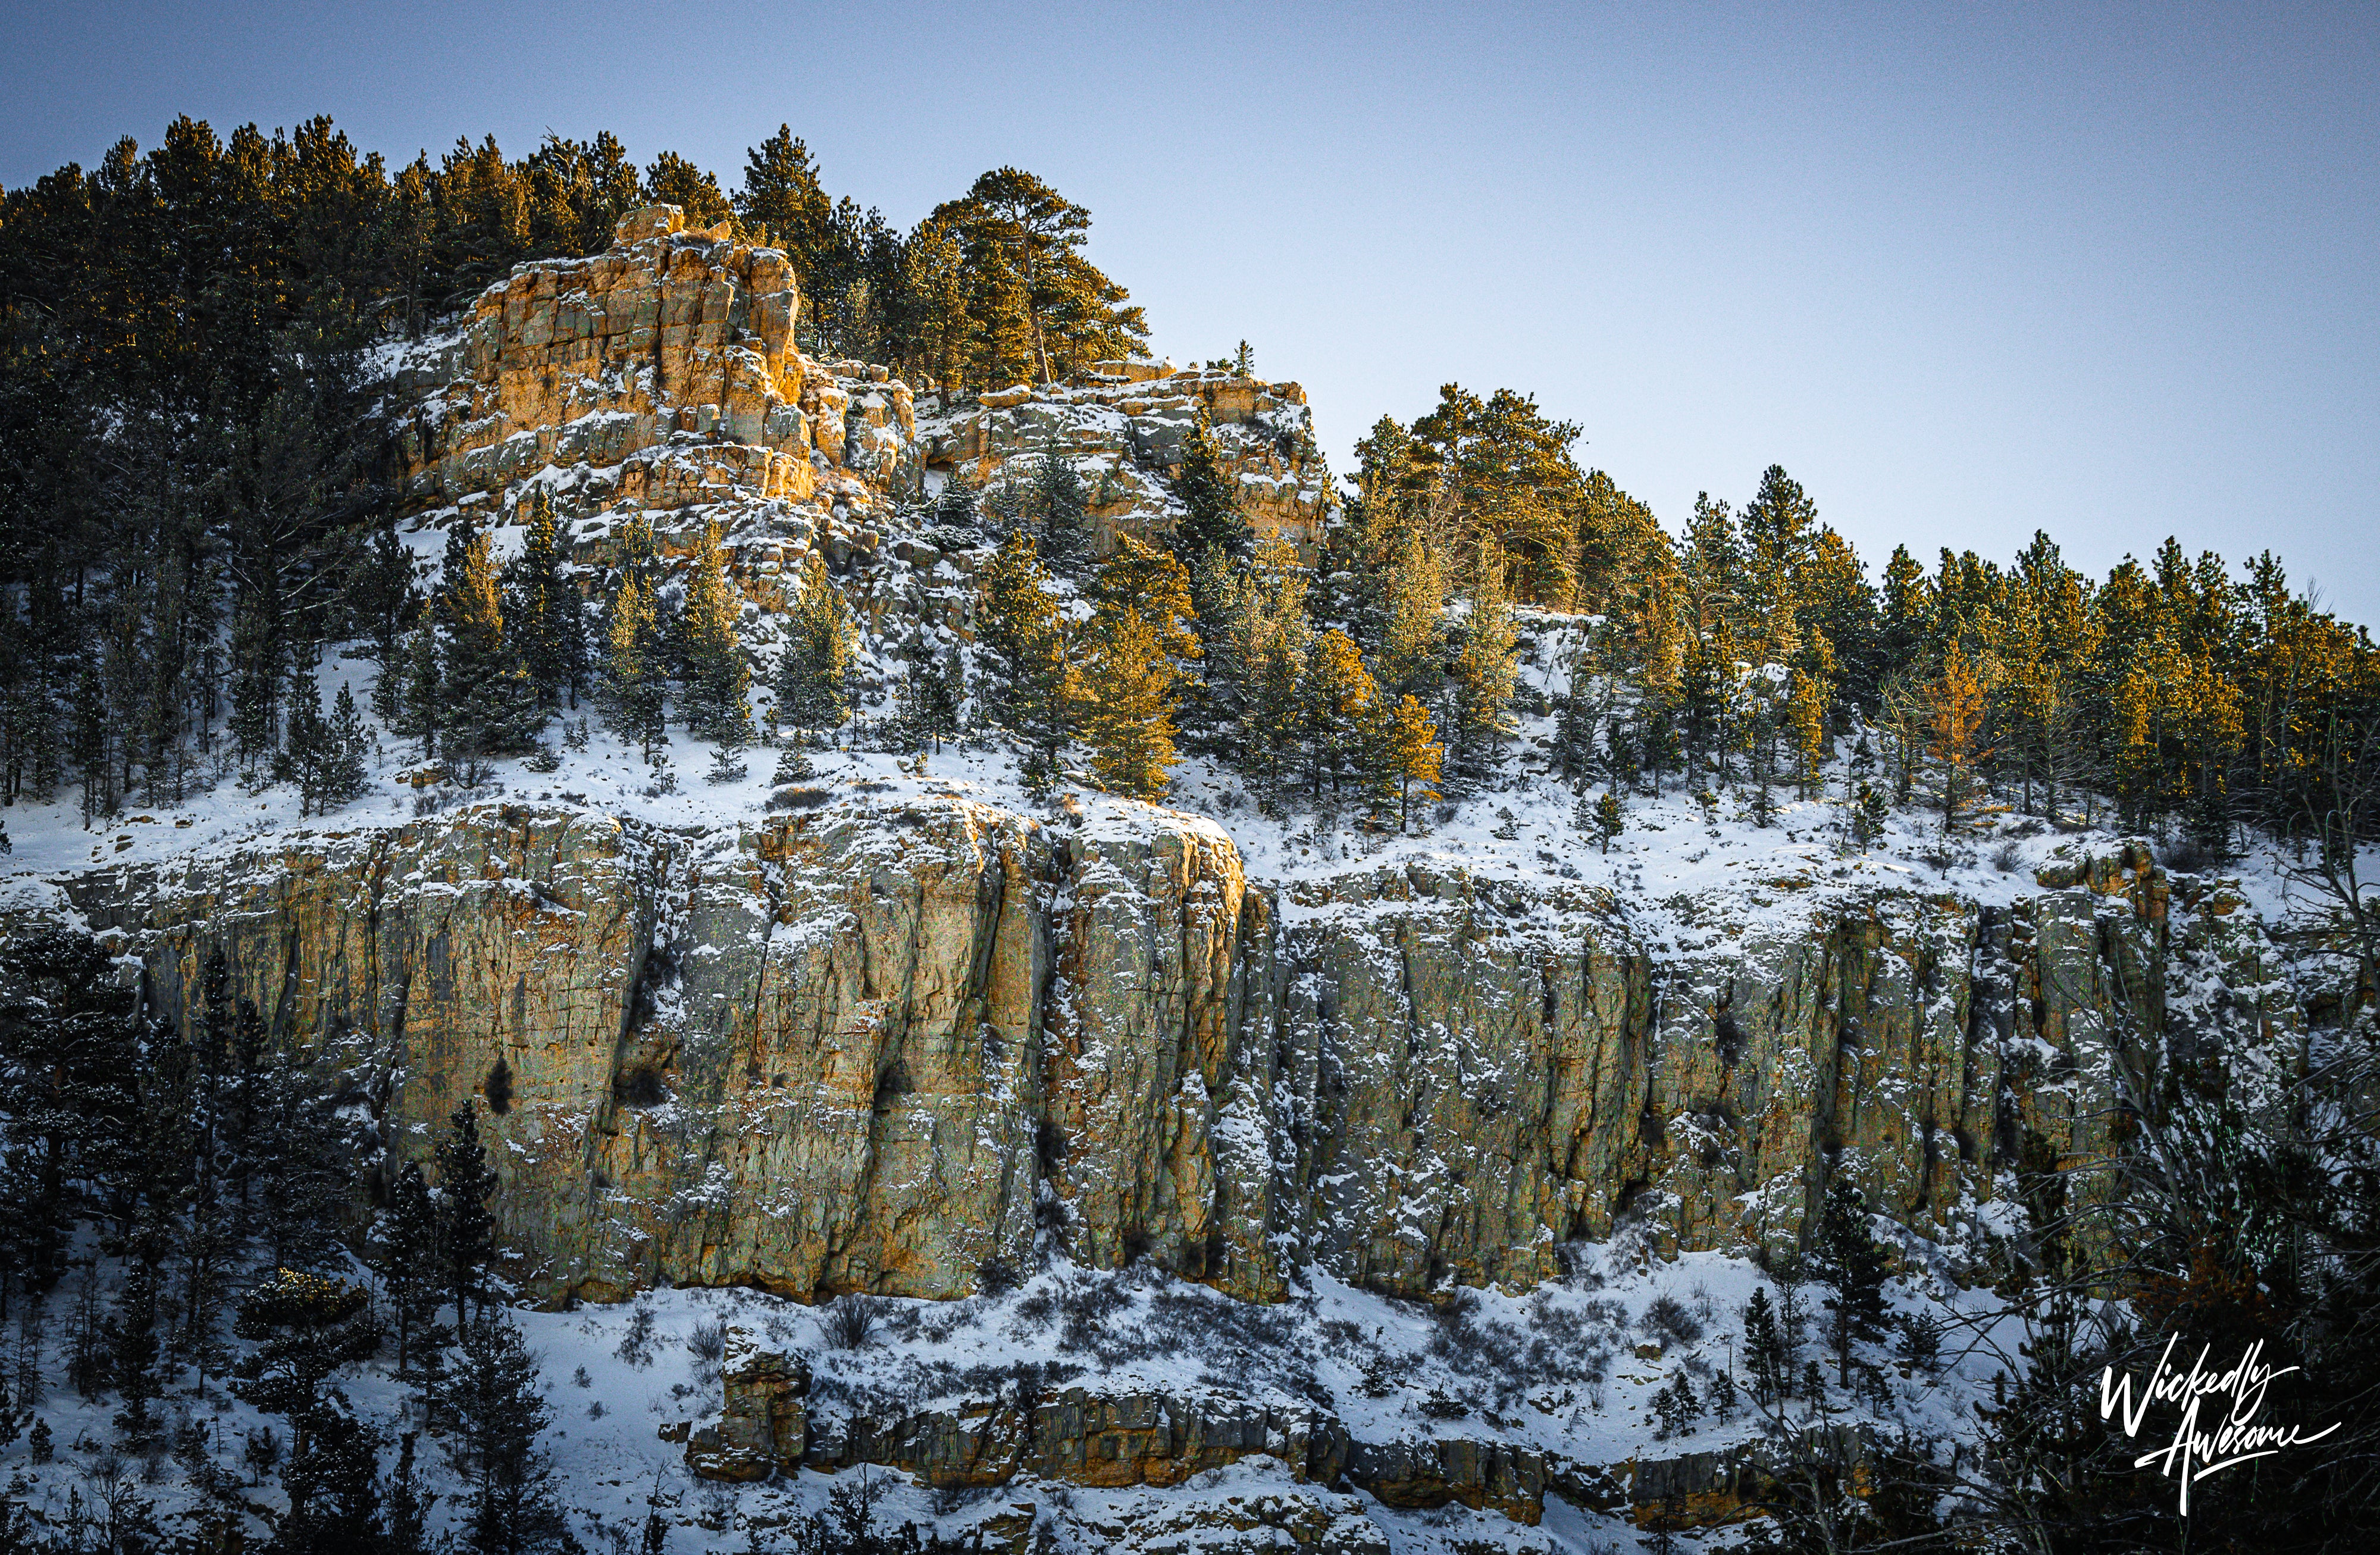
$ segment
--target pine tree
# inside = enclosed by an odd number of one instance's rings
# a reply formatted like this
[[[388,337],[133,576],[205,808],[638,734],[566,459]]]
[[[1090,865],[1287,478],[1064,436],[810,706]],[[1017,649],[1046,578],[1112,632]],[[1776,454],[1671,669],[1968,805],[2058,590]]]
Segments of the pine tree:
[[[200,976],[200,1002],[191,1026],[189,1045],[194,1070],[187,1151],[188,1158],[185,1218],[180,1241],[183,1328],[179,1348],[198,1364],[200,1396],[205,1396],[207,1378],[221,1357],[217,1322],[229,1270],[240,1239],[231,1218],[224,1179],[224,1083],[229,1069],[235,1024],[227,960],[219,947],[212,953]]]
[[[159,1370],[161,1347],[157,1331],[156,1270],[147,1262],[136,1259],[130,1264],[111,1326],[113,1377],[124,1404],[115,1416],[117,1427],[132,1442],[144,1442],[156,1426],[151,1409],[164,1388]]]
[[[1929,1378],[1937,1375],[1940,1365],[1940,1350],[1944,1326],[1939,1318],[1923,1311],[1907,1315],[1901,1320],[1895,1353],[1902,1365]]]
[[[1254,544],[1252,531],[1238,504],[1232,484],[1223,472],[1208,419],[1202,404],[1183,443],[1181,458],[1170,483],[1172,493],[1184,511],[1175,521],[1168,543],[1172,554],[1187,570],[1212,551],[1234,561],[1246,557]]]
[[[1592,817],[1593,830],[1598,839],[1602,854],[1608,856],[1611,842],[1625,830],[1625,822],[1623,808],[1616,794],[1608,789],[1596,803]]]
[[[1459,556],[1477,557],[1481,570],[1532,601],[1567,609],[1575,602],[1577,535],[1587,499],[1585,479],[1569,453],[1581,433],[1577,425],[1546,419],[1532,397],[1505,388],[1484,399],[1457,384],[1446,384],[1435,409],[1414,423],[1415,494],[1428,516],[1434,543]]]
[[[1053,435],[1036,462],[1026,499],[1040,555],[1055,570],[1067,574],[1087,551],[1090,538],[1088,494],[1074,464]]]
[[[1777,681],[1772,676],[1773,666],[1761,666],[1745,684],[1744,711],[1737,723],[1754,789],[1752,810],[1755,825],[1764,829],[1775,824],[1776,808],[1772,787],[1777,780],[1777,740],[1783,723]]]
[[[382,1531],[379,1505],[378,1434],[356,1418],[343,1393],[334,1389],[306,1412],[302,1429],[298,1429],[281,1477],[289,1506],[266,1549],[268,1555],[313,1555],[319,1551],[370,1551],[381,1544]]]
[[[805,752],[795,747],[788,747],[782,752],[771,776],[772,784],[781,785],[813,782],[818,776],[816,765]]]
[[[975,533],[978,523],[981,487],[970,470],[961,468],[952,471],[935,498],[931,510],[936,524]]]
[[[449,1452],[468,1488],[468,1507],[460,1545],[477,1555],[527,1555],[573,1548],[564,1521],[549,1458],[537,1443],[552,1420],[552,1410],[543,1395],[537,1366],[512,1323],[498,1310],[485,1310],[463,1331],[461,1361],[445,1395],[455,1424]]]
[[[476,783],[487,759],[532,750],[544,715],[536,704],[536,693],[506,638],[501,589],[485,533],[465,519],[450,530],[443,573],[435,603],[443,635],[441,673],[446,697],[443,728],[445,750],[460,782]]]
[[[245,1296],[235,1322],[235,1333],[253,1346],[234,1367],[232,1391],[257,1408],[289,1418],[295,1444],[302,1451],[322,1400],[322,1385],[334,1371],[376,1353],[381,1333],[371,1317],[369,1293],[360,1286],[330,1277],[277,1270]]]
[[[1773,1306],[1765,1290],[1756,1287],[1743,1312],[1744,1355],[1755,1401],[1765,1407],[1790,1396],[1791,1353],[1783,1339]]]
[[[751,735],[747,699],[749,677],[736,630],[740,607],[727,572],[716,526],[708,523],[689,561],[681,627],[686,663],[684,705],[687,724],[699,737],[735,747],[748,742]]]
[[[243,762],[253,763],[277,747],[279,702],[283,683],[284,647],[272,604],[254,589],[243,589],[234,604],[229,649],[233,666],[229,729]],[[79,725],[84,723],[86,704],[98,699],[96,664],[86,658],[85,679],[91,683],[88,692],[79,686],[76,701]],[[89,758],[83,758],[88,790]]]
[[[429,1514],[438,1498],[422,1490],[415,1467],[418,1432],[407,1431],[401,1434],[397,1464],[390,1483],[387,1500],[386,1555],[427,1555],[430,1549],[426,1526]]]
[[[606,638],[605,673],[605,720],[620,735],[639,747],[649,762],[665,739],[666,669],[662,661],[660,627],[651,589],[637,570],[625,568],[613,608]]]
[[[1400,832],[1409,829],[1412,800],[1418,796],[1426,802],[1439,797],[1437,786],[1442,766],[1444,752],[1437,738],[1437,730],[1421,701],[1410,693],[1402,697],[1390,711],[1386,747],[1388,770],[1396,785]]]
[[[1711,1380],[1709,1401],[1711,1412],[1716,1421],[1723,1424],[1731,1419],[1737,1404],[1737,1387],[1730,1372],[1723,1368],[1717,1371]]]
[[[1380,765],[1379,758],[1366,747],[1373,737],[1379,690],[1352,638],[1333,628],[1316,637],[1299,684],[1300,745],[1305,753],[1313,799],[1322,801],[1326,782],[1335,798],[1343,783]]]
[[[1851,818],[1852,836],[1855,847],[1864,850],[1882,835],[1890,809],[1888,799],[1864,780],[1858,785],[1852,804]]]
[[[243,1212],[251,1207],[258,1173],[270,1168],[271,1136],[266,1124],[265,1104],[269,1078],[264,1050],[266,1032],[261,1015],[253,999],[238,998],[231,1024],[227,1072],[231,1082],[224,1098],[224,1114],[221,1134],[225,1154],[228,1182]]]
[[[300,816],[314,812],[324,801],[327,777],[333,764],[334,749],[331,730],[321,711],[319,688],[313,667],[311,647],[301,649],[294,658],[288,695],[289,713],[284,747],[275,757],[273,770],[277,780],[294,782],[300,792]]]
[[[1797,669],[1791,671],[1786,714],[1798,763],[1801,796],[1806,800],[1816,796],[1823,786],[1823,765],[1827,752],[1827,701],[1822,681]]]
[[[804,565],[801,585],[786,623],[786,638],[776,673],[777,717],[814,738],[840,724],[851,714],[853,665],[857,635],[841,594],[828,577],[822,557],[814,550]]]
[[[1565,783],[1583,784],[1592,773],[1596,765],[1597,737],[1608,695],[1597,690],[1601,678],[1595,673],[1593,653],[1589,648],[1583,648],[1572,657],[1568,674],[1568,690],[1560,700],[1553,738],[1552,755],[1556,772]]]
[[[943,741],[958,737],[960,712],[966,694],[964,672],[956,651],[941,650],[921,626],[908,655],[908,669],[903,690],[904,717],[913,743],[921,747],[929,743],[937,755]]]
[[[1092,359],[1138,355],[1147,331],[1140,309],[1124,305],[1127,293],[1083,259],[1079,251],[1088,236],[1091,215],[1028,172],[1004,167],[981,175],[963,200],[937,208],[921,226],[921,237],[943,228],[958,240],[957,265],[965,288],[948,299],[962,315],[972,315],[977,360],[936,376],[965,375],[978,382],[1058,382]]]
[[[688,226],[708,227],[732,218],[732,207],[712,175],[674,152],[664,151],[647,168],[645,184],[652,201],[681,206]]]
[[[320,786],[322,807],[344,806],[368,792],[370,782],[366,759],[370,741],[349,686],[342,683],[325,730]]]
[[[1984,683],[1960,645],[1953,641],[1945,651],[1939,671],[1925,690],[1928,749],[1938,766],[1944,831],[1955,831],[1965,810],[1974,784],[1973,771],[1987,754],[1981,736],[1987,705]]]
[[[523,553],[511,570],[507,617],[521,664],[540,702],[549,706],[566,698],[573,708],[588,674],[587,640],[580,595],[563,577],[559,530],[549,487],[533,484],[524,504],[526,529]]]
[[[1500,579],[1500,564],[1483,555],[1450,677],[1451,702],[1450,753],[1456,771],[1471,781],[1484,778],[1498,763],[1501,740],[1512,729],[1508,710],[1517,685],[1516,653],[1517,634]]]
[[[1678,709],[1690,783],[1714,770],[1727,743],[1726,714],[1731,669],[1721,643],[1697,633],[1687,637],[1678,686]]]
[[[450,1118],[448,1133],[438,1142],[435,1153],[439,1180],[439,1245],[445,1259],[450,1292],[455,1302],[458,1330],[468,1323],[470,1302],[476,1295],[484,1303],[487,1282],[496,1257],[494,1240],[495,1218],[488,1204],[498,1185],[479,1139],[475,1104],[468,1100],[458,1106]]]
[[[1258,547],[1245,565],[1232,565],[1219,550],[1202,557],[1193,602],[1199,611],[1204,694],[1196,710],[1217,751],[1235,756],[1264,804],[1275,804],[1300,762],[1298,693],[1312,649],[1313,634],[1304,608],[1308,578],[1293,545],[1276,539]],[[1225,735],[1237,736],[1227,748],[1220,743]]]
[[[407,1161],[391,1194],[389,1206],[374,1227],[374,1264],[382,1277],[396,1342],[396,1365],[399,1377],[410,1376],[412,1364],[421,1351],[440,1342],[435,1318],[441,1291],[446,1283],[439,1243],[440,1217],[418,1161]]]
[[[1934,636],[1931,603],[1923,568],[1903,545],[1896,547],[1885,568],[1880,592],[1877,658],[1881,669],[1877,683],[1915,669],[1923,648]]]
[[[247,1088],[246,1144],[257,1186],[258,1227],[276,1265],[300,1270],[316,1268],[335,1257],[349,1192],[350,1147],[330,1099],[292,1062],[277,1059],[263,1066]]]
[[[983,701],[997,723],[1022,736],[1033,730],[1053,735],[1062,723],[1052,717],[1066,662],[1066,625],[1038,548],[1029,533],[1014,533],[1001,542],[985,569],[976,609],[976,643],[988,660],[988,672],[983,678]]]
[[[789,125],[781,125],[778,132],[749,152],[741,187],[733,202],[742,229],[786,251],[808,294],[811,289],[811,277],[832,272],[836,256],[834,205],[820,185],[817,166],[803,140],[791,135]]]
[[[1437,697],[1445,673],[1447,581],[1444,562],[1410,535],[1401,542],[1384,581],[1384,619],[1376,667],[1383,687],[1397,695],[1413,694],[1428,702]]]
[[[395,523],[382,523],[373,531],[367,560],[359,569],[350,595],[357,612],[372,641],[374,657],[385,674],[401,654],[407,629],[418,611],[412,556],[397,536]]]
[[[1815,504],[1781,467],[1772,465],[1764,472],[1757,494],[1742,510],[1741,528],[1746,554],[1747,619],[1759,631],[1759,662],[1791,667],[1805,649],[1808,636],[1802,624],[1807,573],[1815,557],[1821,530]]]
[[[418,739],[423,759],[435,756],[445,714],[443,674],[433,630],[427,618],[417,625],[399,664],[382,672],[384,686],[394,674],[395,689],[389,694],[392,710],[382,714],[393,731]]]
[[[1117,549],[1099,570],[1094,589],[1095,608],[1087,633],[1091,650],[1084,736],[1091,748],[1093,771],[1111,790],[1152,801],[1163,795],[1176,754],[1173,741],[1179,662],[1197,655],[1198,642],[1184,625],[1195,618],[1184,572],[1174,559],[1128,536],[1119,536]]]
[[[1680,1372],[1668,1387],[1656,1393],[1653,1405],[1660,1423],[1657,1435],[1664,1439],[1686,1433],[1701,1412],[1701,1406],[1685,1374]]]
[[[1888,1270],[1884,1252],[1872,1236],[1865,1202],[1847,1179],[1839,1176],[1829,1184],[1824,1199],[1817,1232],[1811,1241],[1810,1266],[1815,1276],[1834,1293],[1823,1305],[1830,1315],[1827,1334],[1838,1363],[1838,1386],[1849,1387],[1852,1355],[1857,1342],[1880,1340],[1886,1335],[1884,1289]]]

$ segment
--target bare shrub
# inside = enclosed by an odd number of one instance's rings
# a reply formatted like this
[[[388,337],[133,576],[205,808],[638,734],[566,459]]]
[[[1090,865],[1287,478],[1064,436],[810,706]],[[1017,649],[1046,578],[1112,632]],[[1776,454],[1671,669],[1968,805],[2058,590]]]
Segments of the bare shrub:
[[[2185,835],[2156,846],[2154,850],[2157,862],[2171,874],[2204,874],[2219,868],[2225,860],[2224,853],[2197,838]]]
[[[1562,1348],[1585,1350],[1592,1341],[1600,1327],[1592,1317],[1574,1309],[1549,1302],[1539,1302],[1532,1305],[1528,1320],[1532,1331]]]
[[[1640,1326],[1645,1332],[1659,1334],[1679,1344],[1689,1344],[1700,1339],[1705,1331],[1703,1323],[1682,1303],[1672,1296],[1661,1295],[1649,1305],[1640,1320]]]
[[[628,1324],[615,1351],[616,1358],[632,1367],[641,1368],[652,1363],[655,1322],[653,1309],[640,1301],[632,1311]]]
[[[1017,1289],[1021,1283],[1021,1277],[1014,1266],[1002,1259],[995,1257],[984,1262],[978,1270],[977,1287],[978,1294],[995,1299],[1003,1297]]]
[[[1067,1364],[1036,1360],[970,1367],[959,1375],[959,1383],[970,1395],[988,1396],[996,1406],[1006,1406],[1028,1412],[1047,1391],[1059,1387],[1082,1374],[1082,1367]]]
[[[1567,1241],[1554,1245],[1554,1257],[1560,1266],[1563,1282],[1584,1291],[1602,1291],[1604,1276],[1595,1255],[1595,1244],[1583,1241]]]
[[[838,1299],[830,1306],[822,1323],[823,1334],[831,1347],[843,1350],[856,1350],[869,1343],[883,1320],[888,1307],[882,1298],[865,1294],[855,1293]]]
[[[1012,1331],[1017,1338],[1024,1339],[1046,1329],[1055,1317],[1057,1309],[1057,1295],[1048,1285],[1032,1292],[1017,1303],[1014,1310]]]
[[[1057,1345],[1061,1352],[1098,1348],[1107,1318],[1132,1302],[1119,1280],[1095,1277],[1070,1282],[1061,1292],[1058,1305],[1063,1319]]]

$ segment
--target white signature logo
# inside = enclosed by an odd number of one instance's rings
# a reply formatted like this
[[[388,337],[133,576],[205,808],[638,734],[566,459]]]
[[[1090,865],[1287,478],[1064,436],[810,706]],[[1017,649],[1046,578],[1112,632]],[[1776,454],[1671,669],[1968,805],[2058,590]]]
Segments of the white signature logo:
[[[2111,1367],[2103,1369],[2100,1392],[2102,1420],[2120,1411],[2125,1437],[2135,1438],[2152,1403],[2179,1404],[2181,1413],[2169,1445],[2135,1458],[2135,1468],[2162,1461],[2160,1475],[2179,1478],[2180,1514],[2189,1514],[2191,1485],[2220,1471],[2292,1447],[2319,1441],[2340,1427],[2337,1422],[2309,1436],[2302,1426],[2260,1425],[2256,1421],[2271,1382],[2301,1367],[2272,1367],[2260,1362],[2264,1341],[2251,1343],[2237,1366],[2218,1374],[2208,1369],[2206,1345],[2186,1374],[2174,1372],[2169,1362],[2180,1335],[2170,1336],[2146,1385],[2135,1395],[2132,1376],[2117,1379]],[[2201,1405],[2210,1396],[2228,1399],[2220,1421],[2210,1427],[2201,1427]]]

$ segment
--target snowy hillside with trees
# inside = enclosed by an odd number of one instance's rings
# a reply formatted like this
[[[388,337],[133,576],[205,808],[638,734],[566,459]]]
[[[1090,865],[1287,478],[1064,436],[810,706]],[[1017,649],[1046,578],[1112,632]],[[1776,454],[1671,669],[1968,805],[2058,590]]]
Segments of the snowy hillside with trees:
[[[2280,561],[2159,553],[2086,577],[2041,533],[2009,556],[1860,557],[1783,468],[1664,526],[1527,394],[1453,386],[1410,421],[1383,416],[1334,480],[1294,384],[1260,379],[1248,344],[1197,367],[1147,361],[1141,310],[1086,255],[1090,215],[1026,172],[995,169],[905,234],[824,188],[787,129],[756,148],[735,193],[667,152],[641,173],[609,135],[508,161],[492,141],[391,173],[321,121],[273,140],[177,122],[164,145],[6,192],[0,662],[0,1178],[15,1211],[0,1228],[0,1547],[35,1550],[1074,1550],[2149,1548],[2174,1532],[2170,1489],[2098,1423],[2100,1368],[2143,1367],[2168,1330],[2271,1343],[2342,1445],[2208,1487],[2193,1533],[2327,1549],[2372,1462],[2373,1014],[2380,985],[2380,651],[2289,585]],[[556,1227],[686,1226],[751,1186],[722,1160],[639,1200],[592,1143],[534,1133],[529,1065],[577,1049],[520,1011],[619,1000],[572,1124],[657,1159],[698,1135],[698,1058],[749,1035],[749,1094],[804,1091],[758,1058],[774,956],[865,938],[858,902],[928,902],[929,821],[1009,847],[966,908],[1018,931],[1035,1037],[1097,1078],[1136,1075],[1120,1031],[1235,1048],[1119,1128],[1172,1175],[1132,1222],[1097,1223],[1040,1056],[982,1091],[1025,1123],[1002,1160],[1014,1253],[941,1269],[949,1207],[882,1215],[895,1256],[721,1280],[560,1278],[498,1233],[531,1184]],[[892,1025],[879,959],[994,980],[995,929],[920,949],[846,942],[874,1003],[795,1030],[878,1142],[917,1106],[919,1053],[843,1074],[845,1038]],[[616,840],[618,895],[565,898],[552,870],[373,871],[439,840],[572,831]],[[1208,983],[1130,987],[1099,1027],[1086,945],[1183,947],[1225,897]],[[380,964],[402,892],[476,914],[483,942],[440,932],[411,983]],[[493,1067],[426,1075],[435,1003],[460,985]],[[696,890],[750,881],[750,938],[672,941]],[[472,984],[457,950],[538,935],[546,983]],[[1402,1032],[1378,1075],[1359,1075],[1347,1006],[1378,989]],[[1604,1066],[1630,1072],[1629,1116],[1560,1134]],[[738,955],[758,968],[706,1030],[686,990]],[[358,922],[289,904],[360,856]],[[1234,1164],[1269,1197],[1232,1246],[1214,1180]],[[600,908],[619,917],[623,976],[571,966]],[[1009,1058],[988,1015],[962,1044],[971,1083]],[[813,1131],[780,1153],[843,1162],[855,1135]],[[286,944],[269,978],[207,934]],[[1537,1042],[1524,1064],[1472,1044],[1496,1022]],[[1515,1128],[1548,1163],[1437,1124]]]

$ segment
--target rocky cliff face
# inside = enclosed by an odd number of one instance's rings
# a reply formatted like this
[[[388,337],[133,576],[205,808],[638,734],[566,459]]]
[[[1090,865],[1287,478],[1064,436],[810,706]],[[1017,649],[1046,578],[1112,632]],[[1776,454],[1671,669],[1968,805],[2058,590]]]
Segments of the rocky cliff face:
[[[527,263],[480,295],[457,343],[411,368],[410,383],[427,389],[402,425],[400,453],[416,499],[428,503],[493,492],[548,467],[612,470],[620,498],[666,509],[703,499],[702,462],[724,458],[733,468],[726,483],[760,497],[810,495],[814,448],[832,466],[844,463],[850,394],[793,348],[798,289],[783,253],[729,242],[723,231],[686,230],[675,207],[650,207],[622,218],[612,250],[589,259]],[[908,391],[891,385],[884,397],[905,414]]]
[[[950,1406],[847,1415],[813,1427],[804,1401],[812,1379],[802,1361],[759,1347],[748,1332],[727,1330],[721,1373],[723,1409],[708,1422],[662,1426],[663,1439],[686,1441],[686,1463],[698,1477],[753,1481],[807,1467],[831,1472],[868,1464],[896,1467],[935,1489],[975,1489],[1038,1481],[1101,1488],[1172,1487],[1251,1456],[1278,1460],[1296,1487],[1358,1488],[1387,1507],[1426,1510],[1461,1504],[1534,1527],[1544,1519],[1548,1493],[1639,1522],[1672,1517],[1704,1527],[1752,1516],[1796,1456],[1826,1444],[1834,1462],[1865,1465],[1878,1444],[1868,1427],[1839,1424],[1700,1452],[1630,1456],[1615,1464],[1588,1464],[1488,1434],[1366,1441],[1330,1410],[1310,1403],[1259,1405],[1209,1394],[1075,1386],[975,1398]],[[1377,1530],[1358,1512],[1349,1527]]]
[[[598,566],[613,560],[613,534],[632,516],[651,526],[664,558],[684,553],[707,525],[720,527],[736,583],[759,610],[747,623],[749,646],[766,649],[792,580],[817,550],[872,623],[888,609],[965,630],[970,592],[937,587],[979,564],[984,535],[937,527],[920,500],[957,475],[991,488],[1026,483],[1051,453],[1071,461],[1085,485],[1102,549],[1118,530],[1146,536],[1168,530],[1181,511],[1167,485],[1193,424],[1208,420],[1221,469],[1259,535],[1287,539],[1310,559],[1318,544],[1330,485],[1299,385],[1146,362],[1109,362],[1074,384],[1016,385],[982,394],[915,393],[879,364],[813,358],[798,349],[799,289],[783,253],[732,241],[723,229],[688,229],[676,207],[654,206],[624,216],[610,251],[587,259],[528,261],[484,291],[456,334],[419,346],[392,346],[385,361],[398,404],[396,453],[416,524],[436,528],[466,516],[504,523],[532,485],[552,496],[569,560]]]
[[[1558,1272],[1563,1242],[1633,1226],[1658,1247],[1734,1249],[1791,1243],[1830,1172],[1849,1172],[1881,1210],[1955,1245],[2019,1167],[2064,1166],[2070,1193],[2098,1194],[2155,1053],[2219,1044],[2287,1074],[2301,1041],[2259,926],[2219,889],[2167,880],[2139,849],[2075,862],[2005,909],[1907,891],[1832,892],[1781,882],[1755,929],[1723,922],[1723,902],[1675,902],[1656,942],[1610,894],[1408,869],[1278,889],[1250,882],[1226,833],[1179,813],[1102,802],[1087,819],[1044,822],[955,797],[830,808],[686,836],[568,808],[492,805],[396,829],[292,837],[273,848],[69,881],[73,905],[140,956],[155,1006],[186,1018],[207,959],[218,949],[280,1041],[353,1067],[396,1151],[419,1156],[455,1104],[481,1099],[515,1274],[543,1297],[615,1298],[648,1282],[748,1283],[808,1300],[849,1290],[937,1297],[967,1293],[989,1260],[1021,1261],[1042,1226],[1094,1268],[1143,1257],[1239,1295],[1266,1300],[1307,1259],[1376,1291],[1417,1295],[1459,1283],[1524,1287]]]

